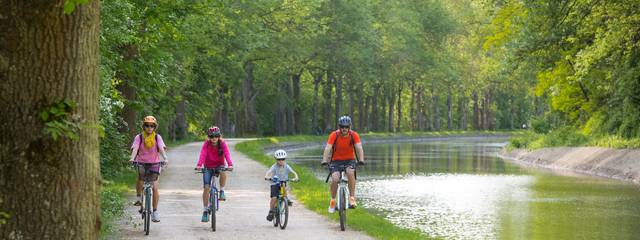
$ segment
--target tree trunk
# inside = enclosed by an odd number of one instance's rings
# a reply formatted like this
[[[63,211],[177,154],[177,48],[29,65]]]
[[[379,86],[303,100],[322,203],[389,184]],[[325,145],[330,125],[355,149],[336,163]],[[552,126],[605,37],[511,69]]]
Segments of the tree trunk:
[[[179,140],[186,138],[187,134],[187,129],[186,108],[186,104],[184,99],[182,99],[177,103],[175,112],[176,116],[175,123],[175,127],[176,139]]]
[[[394,93],[393,91],[389,91],[388,99],[389,107],[388,112],[387,131],[390,132],[395,132],[394,125],[394,112],[395,102]]]
[[[371,113],[369,116],[371,123],[371,129],[375,131],[379,130],[379,125],[378,106],[378,102],[379,94],[374,94],[374,96],[372,96]],[[374,88],[374,93],[376,93],[379,91],[379,87]]]
[[[474,90],[472,95],[473,101],[473,117],[472,115],[473,120],[472,125],[473,123],[473,129],[476,130],[480,129],[480,119],[479,112],[478,99],[478,95],[476,91]]]
[[[351,117],[354,124],[357,122],[354,113],[355,102],[354,97],[355,97],[357,93],[355,92],[351,84],[347,83],[346,86],[347,86],[348,104],[348,115]]]
[[[118,68],[115,76],[123,82],[116,86],[117,90],[121,93],[125,104],[120,114],[126,125],[119,127],[119,133],[126,133],[130,140],[138,133],[136,126],[137,119],[136,114],[136,110],[131,107],[137,99],[136,89],[133,86],[134,77],[122,71],[125,67],[123,66]],[[119,49],[123,59],[123,64],[131,64],[133,60],[139,57],[139,51],[136,45],[132,44],[126,44]]]
[[[293,112],[291,120],[292,128],[291,134],[298,133],[302,132],[301,126],[302,116],[300,94],[300,79],[302,72],[301,70],[299,73],[292,75],[292,84],[293,100],[293,104],[291,104],[293,108]]]
[[[318,120],[317,116],[318,112],[319,98],[319,85],[322,81],[323,75],[325,75],[321,72],[320,74],[313,74],[314,80],[314,95],[312,105],[312,111],[311,116],[312,114],[311,126],[313,131],[315,132],[317,128],[319,128]]]
[[[418,88],[416,95],[416,106],[417,128],[420,132],[425,130],[425,122],[423,110],[424,109],[422,97],[422,89]]]
[[[366,113],[365,109],[365,104],[364,104],[366,97],[364,93],[364,88],[361,84],[358,88],[357,106],[358,110],[357,109],[358,115],[357,128],[360,132],[361,131],[365,130],[364,124],[365,124]]]
[[[324,95],[324,103],[325,103],[323,116],[324,126],[324,132],[327,132],[332,130],[334,125],[331,123],[333,123],[331,115],[331,111],[332,107],[331,103],[332,97],[332,80],[333,78],[329,71],[328,73],[327,71],[327,81],[325,82]]]
[[[330,77],[334,79],[336,87],[335,86],[336,91],[335,104],[335,115],[334,119],[337,121],[338,118],[343,114],[342,111],[342,76],[335,76],[332,71],[331,73],[330,71]]]
[[[3,200],[0,204],[0,211],[10,214],[5,224],[0,224],[0,239],[98,239],[101,222],[100,217],[100,182],[98,129],[99,119],[99,67],[100,1],[93,1],[80,5],[69,15],[63,14],[64,0],[54,1],[2,1],[0,3],[3,8],[0,18],[0,118],[0,196]],[[75,124],[80,128],[67,128],[77,133],[77,140],[63,136],[55,140],[46,131],[45,123],[64,119]],[[56,117],[49,115],[45,121],[41,114],[57,104],[62,104],[65,100],[75,103],[75,107],[56,108],[65,111],[68,116]]]
[[[441,118],[440,114],[439,101],[438,96],[433,90],[432,101],[432,102],[434,106],[434,117],[433,115],[434,129],[435,131],[439,131],[441,129],[440,118]]]
[[[403,87],[401,82],[398,90],[397,101],[397,124],[396,129],[397,131],[401,131],[402,113],[402,93]]]
[[[363,112],[363,116],[364,126],[363,130],[368,131],[372,130],[371,125],[371,115],[369,109],[372,108],[372,103],[371,105],[372,99],[372,97],[370,96],[366,96],[366,98]]]
[[[458,115],[460,119],[459,120],[459,130],[466,130],[467,128],[467,103],[465,98],[463,97],[465,96],[461,96],[459,100],[458,107],[459,111]]]
[[[452,92],[450,88],[449,87],[447,98],[447,109],[448,113],[447,118],[448,116],[447,123],[447,128],[448,130],[452,130],[453,128],[453,124],[452,117],[453,119],[452,113],[453,109],[452,102]]]
[[[244,80],[243,89],[243,99],[244,107],[243,126],[242,133],[256,133],[257,131],[256,123],[257,117],[257,112],[255,106],[255,100],[256,94],[253,87],[254,75],[254,65],[253,61],[247,61],[244,66],[245,71],[246,75]]]

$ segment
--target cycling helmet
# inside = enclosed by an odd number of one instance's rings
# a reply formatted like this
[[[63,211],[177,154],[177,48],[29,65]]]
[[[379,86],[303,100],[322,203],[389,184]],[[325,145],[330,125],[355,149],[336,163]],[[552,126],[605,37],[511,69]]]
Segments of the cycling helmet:
[[[213,137],[220,136],[221,134],[220,128],[216,126],[213,126],[209,128],[207,132],[208,137]]]
[[[350,127],[352,122],[351,118],[350,117],[345,115],[345,116],[340,117],[338,120],[338,124],[339,126],[343,126]]]
[[[151,116],[147,116],[143,118],[143,125],[147,123],[151,123],[157,127],[158,125],[157,121],[155,117],[150,115]]]
[[[284,159],[288,156],[287,155],[286,151],[285,151],[281,149],[280,149],[276,151],[275,150],[274,157],[276,159]]]

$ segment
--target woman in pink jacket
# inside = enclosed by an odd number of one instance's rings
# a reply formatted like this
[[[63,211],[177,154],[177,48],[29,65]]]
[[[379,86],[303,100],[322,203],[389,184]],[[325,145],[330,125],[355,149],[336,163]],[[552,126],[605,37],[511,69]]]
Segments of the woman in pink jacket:
[[[204,222],[208,222],[208,200],[211,180],[214,174],[219,174],[219,200],[222,201],[226,200],[224,189],[226,181],[226,175],[225,171],[217,171],[216,168],[227,168],[227,171],[233,171],[233,163],[231,159],[228,147],[225,141],[222,140],[221,136],[221,132],[219,128],[214,126],[209,128],[207,132],[208,139],[204,143],[201,150],[198,162],[197,163],[196,170],[200,170],[204,167],[206,170],[203,175],[203,196],[202,194],[204,210],[202,220]]]

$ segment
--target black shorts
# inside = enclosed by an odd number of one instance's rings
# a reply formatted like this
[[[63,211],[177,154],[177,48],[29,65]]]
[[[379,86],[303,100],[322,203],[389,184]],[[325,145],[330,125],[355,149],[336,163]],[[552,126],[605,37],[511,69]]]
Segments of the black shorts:
[[[138,163],[137,165],[138,175],[138,179],[142,181],[144,181],[145,177],[147,177],[151,181],[157,181],[161,171],[161,164],[159,163]],[[145,170],[146,168],[147,170],[148,175],[145,176]]]
[[[271,185],[271,191],[270,196],[271,198],[276,197],[278,196],[280,189],[280,183],[275,184]]]
[[[356,164],[356,160],[332,160],[329,167],[331,173],[338,172],[339,172],[348,168],[355,169]]]

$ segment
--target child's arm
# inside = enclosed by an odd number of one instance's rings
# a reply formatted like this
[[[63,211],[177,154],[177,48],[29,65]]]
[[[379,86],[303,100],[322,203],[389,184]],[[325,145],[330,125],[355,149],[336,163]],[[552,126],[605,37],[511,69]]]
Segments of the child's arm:
[[[299,180],[299,176],[298,176],[297,172],[295,172],[288,164],[287,167],[291,173],[293,173],[295,177],[294,178],[292,181],[297,181]]]
[[[269,180],[271,179],[273,167],[269,169],[268,169],[266,173],[264,178],[266,179],[264,180]]]

